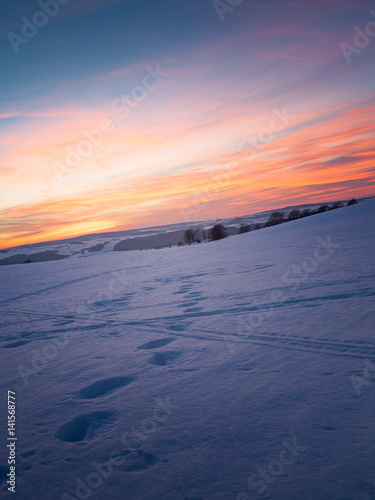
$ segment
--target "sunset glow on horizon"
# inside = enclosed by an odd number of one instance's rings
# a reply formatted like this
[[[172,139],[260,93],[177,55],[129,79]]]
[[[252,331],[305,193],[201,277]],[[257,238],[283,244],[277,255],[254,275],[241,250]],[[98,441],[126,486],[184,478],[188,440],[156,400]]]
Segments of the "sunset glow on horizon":
[[[84,234],[244,215],[285,206],[375,196],[375,119],[374,74],[375,35],[347,61],[341,43],[353,44],[356,26],[362,30],[373,20],[370,2],[324,0],[316,2],[244,1],[220,17],[211,1],[174,2],[165,0],[156,5],[149,1],[80,1],[60,6],[60,12],[15,54],[7,36],[9,32],[21,33],[23,15],[31,20],[38,7],[23,0],[7,12],[1,49],[6,69],[1,93],[0,128],[0,204],[1,248],[78,236]]]

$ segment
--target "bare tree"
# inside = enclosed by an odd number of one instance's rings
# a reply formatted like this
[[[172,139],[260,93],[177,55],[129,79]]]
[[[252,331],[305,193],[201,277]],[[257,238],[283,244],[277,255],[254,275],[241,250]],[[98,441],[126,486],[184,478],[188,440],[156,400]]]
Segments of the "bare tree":
[[[295,220],[301,217],[301,211],[298,209],[293,209],[290,213],[288,219],[289,220]]]
[[[335,209],[342,208],[344,206],[342,202],[336,202],[332,205],[331,209]]]
[[[266,227],[268,227],[280,224],[281,223],[285,222],[285,216],[284,212],[273,212],[269,218],[266,224]]]
[[[212,242],[213,241],[219,240],[227,237],[228,233],[225,227],[221,224],[217,224],[211,228],[209,232],[209,238]]]
[[[317,213],[321,213],[325,212],[329,210],[329,206],[327,205],[323,205],[321,206],[317,209]]]
[[[358,202],[357,200],[353,198],[354,199],[352,199],[347,203],[347,207],[348,206],[354,205],[359,203]]]
[[[239,230],[239,234],[242,234],[247,233],[251,231],[250,225],[243,223],[241,223]]]
[[[192,229],[186,229],[184,235],[184,240],[187,245],[190,245],[194,243],[196,234]]]

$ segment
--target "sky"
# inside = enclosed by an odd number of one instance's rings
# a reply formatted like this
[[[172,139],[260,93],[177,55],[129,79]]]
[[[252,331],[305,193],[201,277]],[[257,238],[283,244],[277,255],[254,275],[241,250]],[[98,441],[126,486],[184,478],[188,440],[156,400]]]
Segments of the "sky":
[[[375,62],[375,3],[358,0],[279,1],[213,0],[62,0],[20,0],[2,7],[0,34],[1,73],[0,108],[0,248],[95,233],[244,215],[285,206],[375,196]]]

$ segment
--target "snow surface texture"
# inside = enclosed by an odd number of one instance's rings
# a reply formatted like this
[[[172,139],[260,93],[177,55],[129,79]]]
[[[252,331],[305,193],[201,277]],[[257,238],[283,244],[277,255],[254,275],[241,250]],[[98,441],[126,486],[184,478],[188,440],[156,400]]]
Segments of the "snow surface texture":
[[[374,284],[375,200],[204,245],[159,250],[107,253],[89,258],[0,267],[2,320],[1,407],[5,410],[7,389],[17,392],[17,493],[12,497],[6,490],[7,459],[4,410],[0,468],[2,498],[26,499],[235,500],[260,499],[375,500],[374,400],[375,394]]]

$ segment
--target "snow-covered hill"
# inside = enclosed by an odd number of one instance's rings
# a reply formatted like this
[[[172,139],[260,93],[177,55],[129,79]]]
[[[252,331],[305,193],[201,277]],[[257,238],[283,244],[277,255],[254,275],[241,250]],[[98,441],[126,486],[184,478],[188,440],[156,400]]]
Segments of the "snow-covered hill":
[[[109,252],[86,259],[69,259],[26,266],[4,266],[0,267],[2,336],[1,386],[4,434],[6,390],[16,392],[17,500],[119,499],[140,500],[245,500],[249,499],[300,500],[369,500],[375,498],[374,444],[375,350],[374,328],[375,312],[375,200],[204,245],[144,252]],[[0,472],[6,494],[7,455],[6,438],[2,433]]]
[[[84,258],[113,251],[159,249],[165,247],[175,246],[184,241],[184,233],[186,229],[193,228],[198,231],[200,237],[202,237],[202,231],[208,231],[214,224],[221,223],[226,227],[229,235],[237,235],[241,224],[249,225],[252,230],[258,225],[263,225],[268,219],[273,210],[231,218],[209,220],[198,222],[183,222],[167,225],[113,232],[84,235],[78,237],[61,240],[26,245],[0,250],[0,265],[8,265],[26,263],[32,263],[69,258]],[[286,207],[281,209],[287,217],[294,208],[316,210],[321,204],[306,204],[293,207]],[[328,204],[332,206],[333,202]]]

